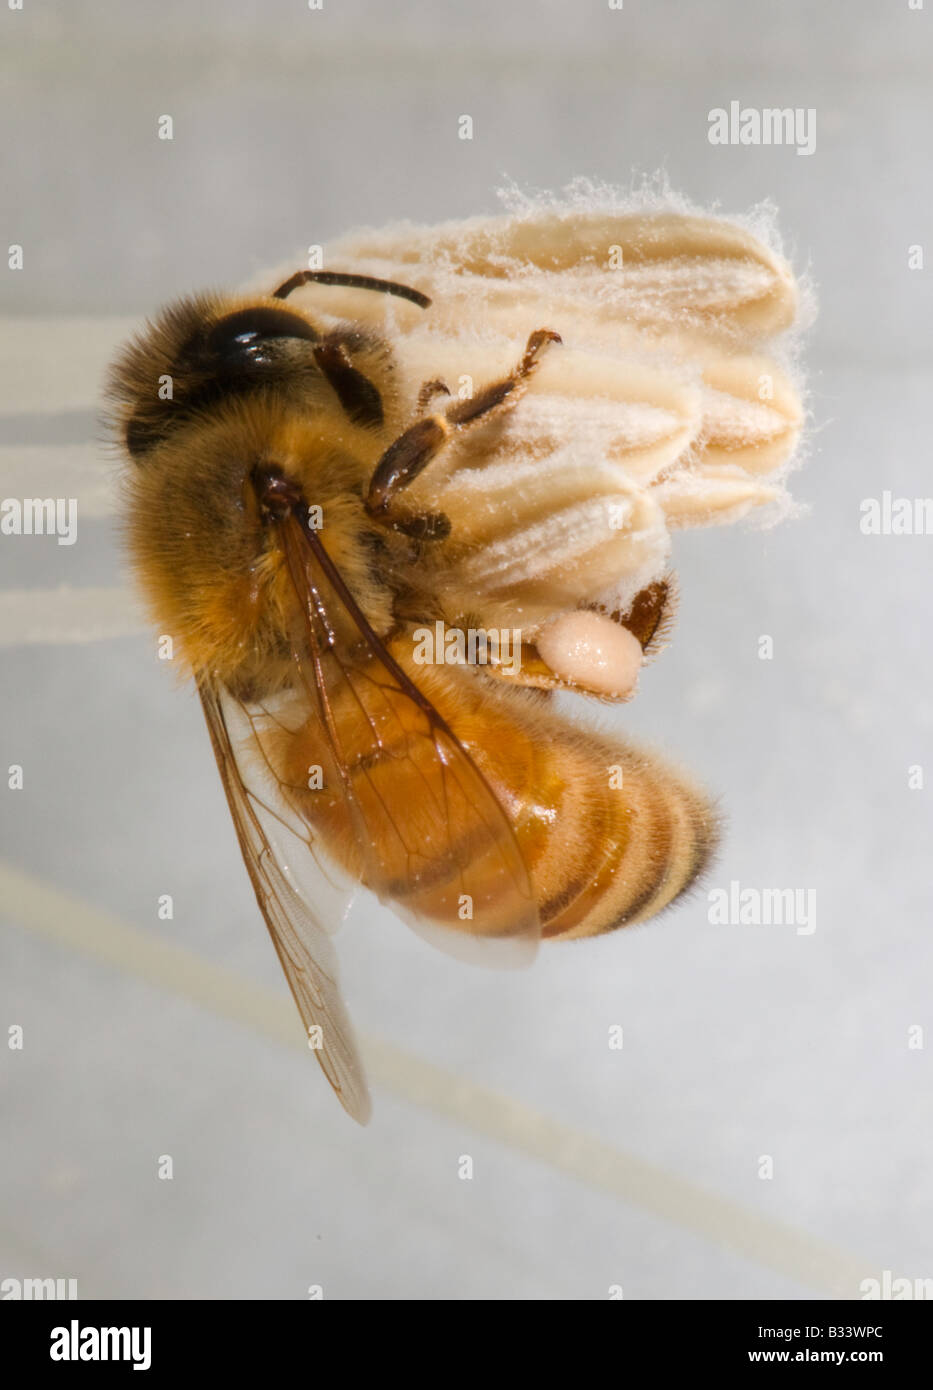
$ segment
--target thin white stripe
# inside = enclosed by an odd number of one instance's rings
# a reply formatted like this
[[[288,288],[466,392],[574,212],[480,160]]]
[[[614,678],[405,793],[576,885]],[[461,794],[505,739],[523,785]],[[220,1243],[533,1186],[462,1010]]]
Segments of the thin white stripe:
[[[60,644],[87,643],[138,634],[152,628],[131,589],[115,587],[88,587],[78,588],[62,585],[56,588],[36,589],[11,589],[0,591],[0,648],[29,644]],[[54,545],[52,538],[41,538]]]
[[[0,498],[77,498],[78,527],[83,520],[111,516],[116,510],[116,468],[112,461],[106,459],[102,448],[94,445],[52,445],[0,446]]]
[[[107,367],[121,344],[140,324],[140,320],[124,318],[61,318],[5,317],[0,320],[0,415],[32,413],[50,414],[78,410],[100,410]]]

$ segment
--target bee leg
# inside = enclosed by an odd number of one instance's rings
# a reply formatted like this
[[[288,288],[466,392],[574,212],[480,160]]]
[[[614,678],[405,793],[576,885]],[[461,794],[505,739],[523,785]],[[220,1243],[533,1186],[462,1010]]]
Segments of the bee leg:
[[[422,384],[417,400],[416,412],[420,417],[433,397],[440,394],[450,396],[451,392],[445,382],[440,379],[432,379]]]
[[[423,513],[425,514],[394,519],[391,521],[392,528],[419,542],[427,542],[443,540],[450,534],[451,526],[449,518],[443,513]]]
[[[640,642],[646,659],[654,656],[665,646],[668,635],[674,624],[678,603],[678,587],[674,573],[668,573],[659,580],[653,582],[636,594],[627,612],[612,612],[611,618],[632,633]]]
[[[444,413],[433,413],[414,422],[386,450],[376,465],[365,501],[366,509],[372,517],[389,525],[396,525],[392,513],[392,504],[397,495],[415,479],[440,450],[453,432],[481,419],[509,398],[516,399],[531,373],[537,365],[541,351],[549,342],[561,342],[560,335],[550,330],[542,329],[531,333],[521,360],[511,375],[484,388],[471,398],[455,403]]]
[[[341,339],[335,335],[328,335],[312,350],[315,362],[334,390],[347,416],[357,424],[380,426],[383,422],[383,409],[381,396],[377,388],[366,376],[353,366]]]
[[[511,375],[484,388],[474,396],[462,401],[448,409],[445,417],[448,422],[456,427],[461,427],[486,415],[507,399],[516,400],[527,380],[539,363],[541,352],[549,343],[562,341],[558,333],[546,329],[541,329],[533,332],[529,337],[523,357]]]

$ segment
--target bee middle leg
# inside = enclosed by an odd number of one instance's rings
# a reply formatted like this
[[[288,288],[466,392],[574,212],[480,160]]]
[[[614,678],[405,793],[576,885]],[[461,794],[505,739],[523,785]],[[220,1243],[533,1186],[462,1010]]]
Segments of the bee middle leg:
[[[551,330],[541,329],[530,334],[522,359],[509,376],[484,388],[473,397],[453,404],[443,413],[435,413],[417,420],[392,442],[380,458],[373,473],[365,500],[366,509],[373,518],[387,525],[407,530],[411,522],[398,518],[392,503],[438,453],[453,433],[481,419],[505,402],[517,400],[529,377],[537,365],[542,351],[551,342],[561,342],[560,336]],[[446,518],[432,515],[423,519],[426,526],[425,539],[448,534],[450,525]],[[439,384],[431,382],[425,385],[419,397],[420,405],[427,390]]]

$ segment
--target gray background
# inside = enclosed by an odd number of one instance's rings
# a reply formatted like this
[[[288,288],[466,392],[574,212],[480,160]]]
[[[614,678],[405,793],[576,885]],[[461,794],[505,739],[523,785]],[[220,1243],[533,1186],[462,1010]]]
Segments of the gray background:
[[[791,488],[810,511],[770,532],[731,527],[676,538],[683,602],[675,641],[616,722],[676,755],[720,796],[729,826],[711,883],[816,888],[817,931],[709,926],[702,892],[658,923],[590,944],[545,950],[532,972],[497,977],[434,955],[373,902],[361,902],[340,940],[347,994],[359,1028],[557,1120],[580,1135],[576,1171],[599,1140],[732,1204],[721,1220],[699,1194],[680,1216],[534,1155],[518,1109],[512,1139],[479,1132],[475,1103],[449,1115],[377,1085],[374,1123],[364,1132],[346,1120],[309,1058],[150,981],[53,942],[11,909],[0,936],[0,1024],[27,1029],[22,1053],[0,1047],[0,1276],[77,1276],[82,1296],[303,1298],[310,1283],[345,1298],[604,1298],[615,1283],[631,1298],[745,1298],[857,1293],[860,1277],[933,1275],[929,1050],[908,1051],[907,1028],[930,1027],[930,790],[908,791],[907,766],[930,763],[929,537],[861,536],[858,504],[886,489],[911,498],[929,493],[931,270],[907,270],[910,244],[933,254],[931,14],[894,0],[825,0],[587,3],[339,3],[311,13],[299,0],[26,3],[22,14],[2,9],[2,244],[25,244],[27,269],[2,275],[2,332],[15,351],[17,316],[139,316],[186,290],[236,282],[353,226],[401,217],[430,221],[494,210],[503,178],[552,190],[583,173],[617,183],[663,166],[675,190],[731,213],[771,197],[796,268],[813,271],[821,308],[808,351],[814,429],[810,456]],[[140,636],[81,645],[36,644],[4,650],[0,766],[25,765],[26,789],[2,794],[3,857],[40,880],[280,994],[283,1017],[292,1009],[241,866],[199,711]],[[115,527],[105,519],[83,524],[77,546],[2,538],[0,580],[11,587],[126,583]],[[730,102],[817,109],[817,151],[709,145],[707,112]],[[756,1215],[839,1250],[838,1276],[783,1270],[768,1226],[752,1252],[735,1250],[736,1212]],[[9,412],[0,422],[3,446],[92,442],[98,429],[91,411],[52,412]],[[158,894],[174,894],[175,921],[156,920]],[[155,139],[160,114],[174,116],[174,142]],[[158,1155],[174,1156],[174,1181],[156,1179]],[[474,116],[475,140],[457,140],[459,114]],[[758,1180],[758,1155],[774,1155],[774,1180]],[[624,1025],[625,1050],[609,1051],[607,1029]],[[758,660],[758,636],[774,637],[774,660]],[[471,1183],[456,1176],[461,1154],[475,1159]]]

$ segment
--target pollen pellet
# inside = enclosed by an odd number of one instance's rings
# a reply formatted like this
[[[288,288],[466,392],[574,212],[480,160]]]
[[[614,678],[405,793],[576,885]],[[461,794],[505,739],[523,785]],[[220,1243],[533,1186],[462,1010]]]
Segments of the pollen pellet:
[[[631,633],[606,615],[591,611],[575,611],[558,616],[545,626],[536,643],[540,655],[553,672],[565,680],[598,694],[620,696],[631,693],[636,685],[643,658],[641,643]]]

